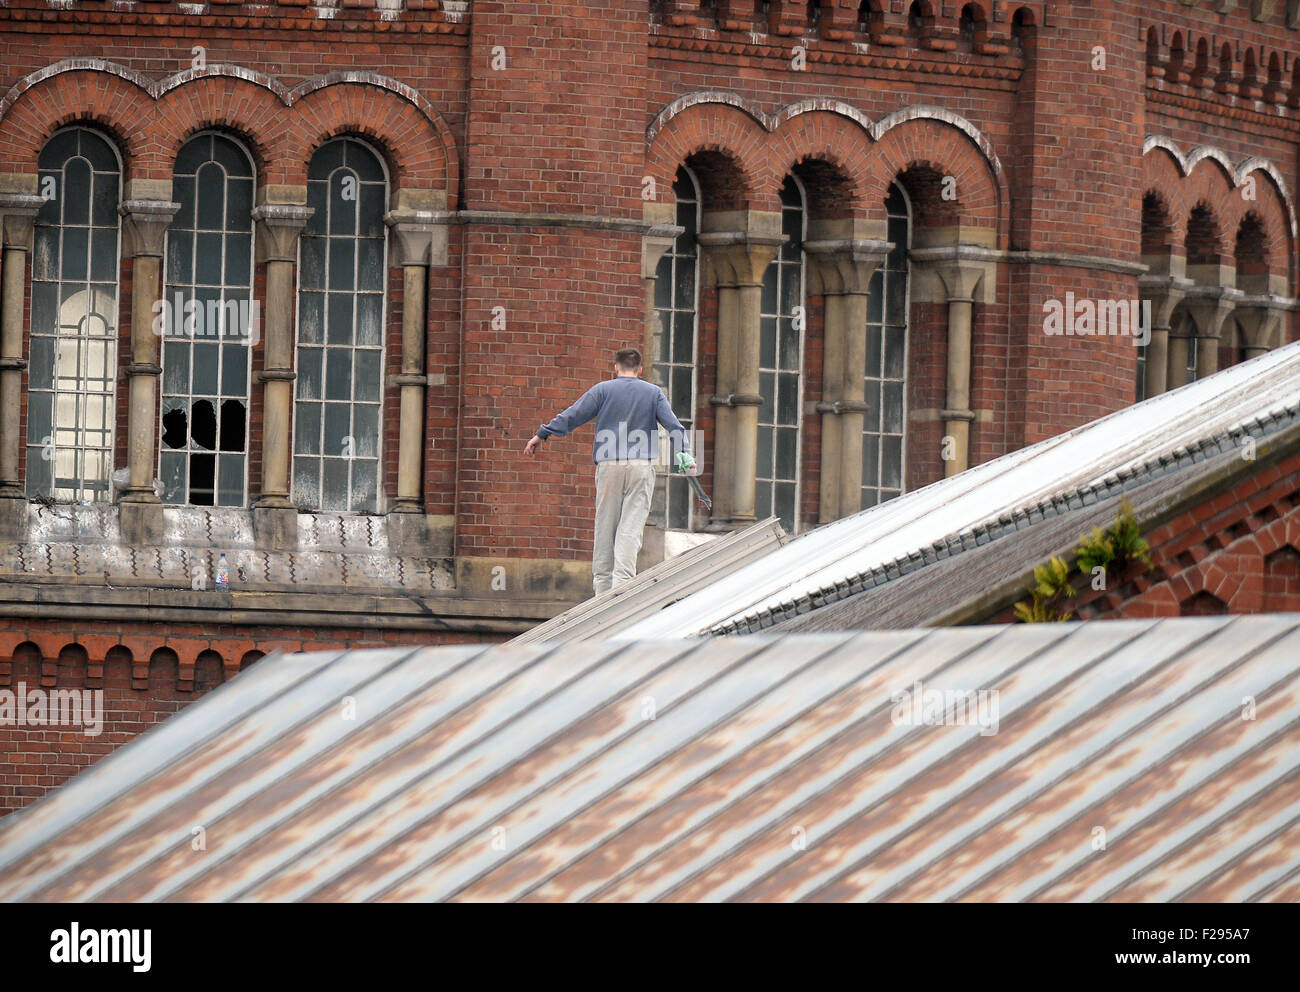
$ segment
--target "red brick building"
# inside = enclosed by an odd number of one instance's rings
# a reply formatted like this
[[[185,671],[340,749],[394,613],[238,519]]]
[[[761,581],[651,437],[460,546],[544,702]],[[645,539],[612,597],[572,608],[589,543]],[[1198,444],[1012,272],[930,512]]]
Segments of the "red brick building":
[[[269,651],[506,638],[589,593],[593,485],[584,437],[554,443],[533,463],[518,457],[528,435],[607,370],[612,348],[641,342],[677,411],[702,433],[714,513],[704,517],[679,480],[664,480],[647,558],[772,514],[802,532],[1294,339],[1295,171],[1300,92],[1296,3],[949,3],[837,0],[611,0],[602,4],[411,0],[181,4],[151,0],[14,0],[1,10],[0,216],[3,220],[0,334],[0,683],[104,688],[109,715],[102,737],[1,727],[0,808],[14,808]],[[1053,303],[1069,305],[1076,332],[1150,302],[1149,345],[1129,333],[1047,333]],[[214,583],[224,553],[230,586]]]

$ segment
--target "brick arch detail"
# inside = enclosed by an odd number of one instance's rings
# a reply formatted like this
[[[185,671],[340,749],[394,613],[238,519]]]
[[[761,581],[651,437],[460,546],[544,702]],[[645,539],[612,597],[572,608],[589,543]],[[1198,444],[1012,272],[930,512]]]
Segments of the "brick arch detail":
[[[939,107],[909,106],[872,123],[865,114],[841,100],[803,99],[769,115],[748,100],[728,91],[705,91],[682,96],[661,110],[647,129],[647,170],[659,186],[670,189],[677,167],[696,151],[722,150],[738,161],[746,182],[745,199],[759,209],[779,209],[779,189],[794,163],[811,159],[826,160],[850,179],[856,211],[879,210],[896,175],[918,161],[939,165],[957,180],[962,218],[974,225],[998,229],[1000,242],[1006,239],[1006,175],[988,139],[968,119]]]
[[[1259,218],[1263,228],[1269,271],[1275,274],[1289,274],[1292,260],[1291,239],[1287,232],[1287,207],[1283,192],[1273,174],[1261,168],[1252,168],[1241,177],[1253,176],[1255,180],[1255,200],[1241,200],[1240,216],[1232,233],[1234,239],[1241,224],[1249,214]]]
[[[963,223],[998,231],[1000,241],[1003,235],[1002,222],[1000,172],[963,130],[944,121],[922,117],[914,117],[892,126],[881,138],[868,194],[873,200],[883,201],[896,178],[913,166],[925,166],[954,179],[956,196],[953,206]]]
[[[647,174],[653,178],[657,187],[670,195],[677,168],[694,154],[707,151],[720,152],[736,162],[742,177],[741,200],[756,209],[779,210],[780,204],[772,184],[766,161],[766,130],[750,113],[724,101],[694,104],[671,116],[656,130],[647,153]]]
[[[289,181],[300,184],[306,182],[307,164],[316,149],[330,139],[346,135],[368,139],[382,153],[388,164],[391,184],[396,188],[406,185],[447,189],[450,209],[455,207],[457,157],[452,136],[446,129],[430,134],[427,119],[416,106],[396,97],[393,93],[352,82],[336,82],[310,91],[297,102],[291,130],[286,134],[286,161],[298,166],[299,172]]]
[[[214,65],[155,80],[104,59],[69,59],[38,70],[16,83],[0,101],[0,149],[11,164],[35,170],[40,149],[52,131],[77,121],[100,126],[119,143],[131,177],[170,179],[175,154],[190,135],[209,126],[233,131],[249,144],[264,183],[304,183],[310,153],[323,140],[345,133],[368,137],[385,151],[395,183],[446,188],[450,207],[455,205],[459,191],[459,159],[450,128],[424,97],[398,81],[370,72],[336,72],[308,79],[290,90],[271,77],[240,66]],[[166,137],[161,141],[152,136],[161,131]]]
[[[30,78],[15,85],[0,103],[0,155],[11,169],[24,169],[35,174],[39,155],[50,135],[63,127],[79,124],[101,131],[116,145],[128,175],[148,160],[149,123],[154,113],[154,100],[135,78],[135,74],[121,75],[87,70],[64,72],[29,82]]]
[[[1186,202],[1182,172],[1175,154],[1163,146],[1156,146],[1142,157],[1142,181],[1143,195],[1150,193],[1156,195],[1165,207],[1170,231],[1169,236],[1172,250],[1177,254],[1182,254],[1187,232],[1187,220],[1192,206]]]
[[[1246,534],[1168,579],[1155,585],[1124,603],[1120,613],[1128,617],[1165,616],[1177,614],[1182,604],[1201,593],[1207,593],[1226,603],[1230,613],[1259,613],[1263,610],[1265,559],[1284,546],[1300,547],[1300,505],[1253,533]]]
[[[1231,257],[1237,232],[1246,214],[1254,212],[1262,221],[1267,239],[1270,272],[1291,277],[1293,262],[1292,242],[1298,230],[1292,197],[1283,175],[1271,161],[1260,156],[1251,156],[1234,165],[1226,153],[1212,146],[1199,146],[1184,154],[1173,141],[1162,136],[1150,136],[1144,143],[1143,172],[1144,190],[1156,190],[1176,212],[1170,218],[1176,245],[1181,246],[1186,235],[1187,217],[1199,202],[1210,208],[1219,227],[1224,253]],[[1253,177],[1256,193],[1254,200],[1246,200],[1242,194],[1249,177]]]
[[[283,183],[286,160],[283,154],[283,141],[279,134],[283,127],[285,108],[270,91],[242,78],[207,76],[167,92],[155,102],[152,129],[163,136],[152,144],[150,159],[141,163],[141,174],[160,179],[171,179],[177,154],[190,138],[202,131],[217,130],[231,133],[243,143],[251,155],[260,182]]]
[[[870,147],[858,125],[842,116],[822,111],[802,114],[792,118],[770,138],[771,181],[776,181],[778,190],[786,175],[802,162],[815,161],[827,164],[845,181],[850,203],[848,209],[855,215],[865,212],[876,212],[883,220],[883,203],[871,204],[862,201],[862,194],[868,187],[872,170]]]

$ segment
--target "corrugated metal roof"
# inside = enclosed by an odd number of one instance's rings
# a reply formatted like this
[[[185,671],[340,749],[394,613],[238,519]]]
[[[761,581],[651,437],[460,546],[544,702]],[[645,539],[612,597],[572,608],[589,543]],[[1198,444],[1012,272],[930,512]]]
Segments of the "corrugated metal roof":
[[[797,537],[784,547],[655,614],[609,635],[617,641],[730,632],[746,626],[754,619],[834,602],[876,584],[876,577],[892,578],[1015,532],[1018,526],[1053,516],[1066,509],[1091,505],[1108,494],[1123,492],[1182,467],[1276,434],[1300,419],[1300,345],[1298,341],[1190,384]]]
[[[725,534],[659,563],[615,589],[591,598],[514,638],[514,643],[561,642],[596,638],[644,618],[742,566],[780,548],[788,539],[777,517],[770,517],[745,529]]]
[[[0,900],[610,900],[1273,899],[1293,890],[1300,875],[1300,614],[644,642],[432,648],[282,656],[266,659],[30,808],[0,822]],[[963,721],[915,711],[897,694],[997,692]]]

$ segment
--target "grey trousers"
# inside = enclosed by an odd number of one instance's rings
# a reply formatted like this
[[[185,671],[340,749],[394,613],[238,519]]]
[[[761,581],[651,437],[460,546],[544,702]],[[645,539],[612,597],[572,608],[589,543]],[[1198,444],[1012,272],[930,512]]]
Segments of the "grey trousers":
[[[654,491],[655,471],[653,461],[600,462],[596,467],[596,507],[593,564],[593,587],[597,595],[625,582],[635,576],[637,558]]]

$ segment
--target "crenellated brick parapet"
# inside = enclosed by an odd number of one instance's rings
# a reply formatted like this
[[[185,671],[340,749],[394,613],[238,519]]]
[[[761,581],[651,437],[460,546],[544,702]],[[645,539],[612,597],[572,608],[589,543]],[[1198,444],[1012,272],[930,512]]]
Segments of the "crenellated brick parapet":
[[[0,620],[0,816],[27,805],[138,735],[145,732],[273,652],[328,651],[350,648],[392,648],[413,642],[410,631],[382,631],[358,627],[323,630],[300,626],[201,625],[194,623],[127,623],[102,621]],[[501,638],[472,634],[447,634],[444,643],[492,641]]]
[[[178,0],[117,0],[109,6],[97,0],[12,0],[0,10],[0,22],[12,30],[65,21],[108,27],[185,27],[196,24],[243,29],[322,30],[331,25],[346,31],[378,30],[387,33],[463,33],[469,25],[470,0],[211,0],[189,3]]]

